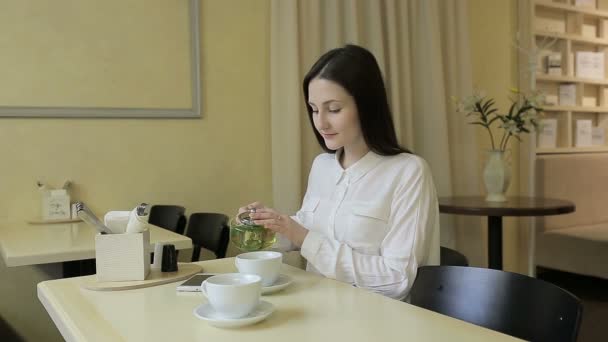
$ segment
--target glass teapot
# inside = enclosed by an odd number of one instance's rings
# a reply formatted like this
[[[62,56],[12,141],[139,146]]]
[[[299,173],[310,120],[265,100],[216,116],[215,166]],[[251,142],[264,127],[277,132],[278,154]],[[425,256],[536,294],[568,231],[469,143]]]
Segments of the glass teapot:
[[[230,241],[239,249],[246,252],[255,251],[271,247],[276,241],[276,233],[260,225],[256,225],[250,217],[250,213],[256,212],[254,208],[248,212],[244,212],[236,216],[239,219],[232,219],[230,226]]]

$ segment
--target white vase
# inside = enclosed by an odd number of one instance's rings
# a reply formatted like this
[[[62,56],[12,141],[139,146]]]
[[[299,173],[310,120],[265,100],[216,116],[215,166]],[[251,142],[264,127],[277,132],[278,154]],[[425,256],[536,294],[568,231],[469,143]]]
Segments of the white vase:
[[[487,192],[486,201],[495,202],[502,202],[506,201],[505,194],[510,183],[510,168],[508,164],[505,160],[505,152],[498,150],[490,150],[488,153],[488,158],[483,173],[485,186]]]

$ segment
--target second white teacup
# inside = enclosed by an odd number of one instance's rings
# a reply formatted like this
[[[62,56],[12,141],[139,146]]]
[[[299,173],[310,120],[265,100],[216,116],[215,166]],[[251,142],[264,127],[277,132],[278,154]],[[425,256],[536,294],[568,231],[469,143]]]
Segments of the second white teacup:
[[[261,277],[253,274],[233,273],[214,275],[201,283],[201,291],[207,298],[209,302],[218,315],[224,318],[240,318],[244,317],[253,311],[260,301],[261,291]]]
[[[280,270],[282,262],[282,253],[271,251],[260,251],[256,252],[244,253],[236,256],[235,260],[235,264],[240,273],[259,275],[262,279],[262,286],[270,286],[274,284],[280,275]]]

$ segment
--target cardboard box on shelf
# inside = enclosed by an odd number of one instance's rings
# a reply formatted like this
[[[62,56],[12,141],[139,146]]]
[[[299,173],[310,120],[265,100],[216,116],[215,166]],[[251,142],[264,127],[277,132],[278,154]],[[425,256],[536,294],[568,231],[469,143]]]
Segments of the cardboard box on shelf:
[[[547,55],[545,59],[545,72],[550,75],[554,75],[561,76],[562,74],[562,57],[560,53],[552,53],[548,55]]]
[[[575,146],[578,147],[592,146],[592,120],[583,119],[581,120],[576,120],[575,142]]]
[[[592,130],[592,145],[597,146],[601,146],[605,145],[605,128],[603,127],[593,127]]]
[[[558,96],[554,94],[548,94],[546,95],[545,96],[545,105],[552,106],[558,105]]]
[[[576,84],[570,83],[559,84],[559,105],[564,106],[575,106],[576,104]]]
[[[576,54],[576,76],[581,78],[594,79],[605,79],[604,64],[604,53],[600,52],[578,51]]]
[[[599,104],[597,104],[597,99],[595,96],[591,96],[585,95],[582,98],[582,103],[581,105],[585,107],[595,107]]]
[[[560,18],[553,16],[538,16],[535,21],[535,28],[538,30],[547,32],[558,33],[566,33],[566,21]]]
[[[541,119],[540,121],[537,146],[540,148],[555,148],[557,141],[557,119]]]
[[[593,38],[597,38],[597,26],[596,26],[592,24],[583,24],[582,29],[581,35],[584,37]]]
[[[597,8],[596,1],[597,0],[574,0],[574,5],[578,7],[593,8]]]

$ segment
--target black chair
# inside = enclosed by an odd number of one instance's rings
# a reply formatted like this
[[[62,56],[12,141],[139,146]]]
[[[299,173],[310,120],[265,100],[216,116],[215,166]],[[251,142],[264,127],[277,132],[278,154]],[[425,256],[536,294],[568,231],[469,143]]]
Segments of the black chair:
[[[229,241],[229,219],[227,215],[216,213],[194,213],[190,215],[188,227],[185,235],[191,238],[193,245],[192,262],[199,261],[200,255],[201,247],[211,251],[216,255],[216,258],[225,258],[227,248]]]
[[[582,316],[582,304],[578,298],[566,291],[550,283],[523,275],[491,269],[453,266],[425,266],[419,268],[417,276],[410,293],[410,303],[417,306],[529,341],[576,341]]]
[[[25,339],[21,337],[9,323],[7,323],[0,315],[0,341],[4,341],[19,342],[25,341]]]
[[[445,266],[469,266],[468,259],[462,254],[452,249],[446,247],[440,246],[440,265]]]
[[[185,208],[181,206],[173,205],[153,205],[151,209],[148,221],[149,223],[163,228],[174,232],[179,234],[183,234],[186,224]]]

